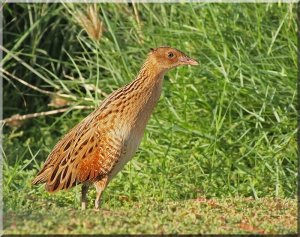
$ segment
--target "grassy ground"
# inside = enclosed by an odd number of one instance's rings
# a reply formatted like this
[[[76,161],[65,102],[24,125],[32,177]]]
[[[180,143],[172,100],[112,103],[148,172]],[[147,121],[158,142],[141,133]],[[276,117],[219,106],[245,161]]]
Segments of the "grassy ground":
[[[14,212],[8,212],[6,216],[5,227],[6,233],[17,234],[76,234],[80,233],[99,234],[120,234],[124,233],[133,234],[195,234],[199,233],[212,234],[231,234],[235,233],[244,234],[289,234],[297,232],[296,226],[297,220],[297,206],[295,201],[279,199],[265,198],[257,200],[249,198],[213,199],[198,198],[197,199],[167,202],[158,202],[154,200],[148,200],[141,202],[123,201],[119,208],[111,208],[107,204],[103,205],[103,209],[99,211],[89,210],[83,212],[69,207],[64,207],[54,206],[47,202],[36,200],[40,208],[36,210],[32,209],[23,210],[17,214]]]
[[[2,72],[4,80],[4,117],[54,110],[58,107],[58,94],[63,97],[60,101],[68,110],[63,113],[26,120],[21,123],[16,121],[3,127],[4,184],[4,226],[7,233],[204,233],[296,233],[297,146],[296,141],[297,124],[296,97],[297,71],[296,4],[199,4],[97,4],[97,15],[103,23],[104,30],[100,36],[87,34],[78,22],[79,10],[85,12],[86,4],[7,4],[3,6],[4,22],[4,55]],[[201,66],[179,68],[169,72],[165,78],[161,99],[149,123],[140,148],[135,157],[109,185],[103,197],[104,210],[97,212],[90,210],[83,213],[79,211],[79,189],[50,195],[41,187],[31,187],[30,182],[59,138],[92,111],[88,106],[95,106],[110,92],[132,80],[138,71],[149,49],[160,45],[168,45],[178,48],[201,62]],[[96,196],[93,189],[90,197]],[[84,105],[86,109],[75,109]]]

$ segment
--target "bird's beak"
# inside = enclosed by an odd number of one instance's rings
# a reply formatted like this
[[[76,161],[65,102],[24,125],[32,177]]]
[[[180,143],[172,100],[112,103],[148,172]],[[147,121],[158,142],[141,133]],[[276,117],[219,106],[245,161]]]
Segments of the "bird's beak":
[[[179,58],[180,63],[183,65],[199,65],[199,63],[195,60],[186,56],[183,56]]]

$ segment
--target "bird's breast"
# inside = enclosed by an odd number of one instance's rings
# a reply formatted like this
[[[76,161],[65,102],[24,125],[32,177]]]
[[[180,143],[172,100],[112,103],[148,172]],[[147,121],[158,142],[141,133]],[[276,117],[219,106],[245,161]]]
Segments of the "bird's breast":
[[[142,95],[140,95],[138,100],[128,108],[127,114],[131,116],[120,116],[118,120],[118,125],[116,126],[118,135],[122,137],[123,141],[123,146],[120,159],[116,165],[113,169],[110,175],[109,180],[113,178],[134,155],[138,148],[142,139],[148,121],[160,97],[162,84],[162,80],[159,80],[157,84],[154,85],[152,89]]]

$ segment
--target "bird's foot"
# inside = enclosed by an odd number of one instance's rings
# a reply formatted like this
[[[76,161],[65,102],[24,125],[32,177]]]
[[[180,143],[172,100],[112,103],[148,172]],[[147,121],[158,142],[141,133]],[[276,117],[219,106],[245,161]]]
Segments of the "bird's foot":
[[[96,212],[100,212],[101,209],[98,207],[94,207],[93,211],[94,210]]]
[[[99,210],[100,208],[99,201],[97,200],[96,199],[95,204],[94,210]]]
[[[81,210],[86,210],[87,206],[87,202],[82,202],[81,205]]]

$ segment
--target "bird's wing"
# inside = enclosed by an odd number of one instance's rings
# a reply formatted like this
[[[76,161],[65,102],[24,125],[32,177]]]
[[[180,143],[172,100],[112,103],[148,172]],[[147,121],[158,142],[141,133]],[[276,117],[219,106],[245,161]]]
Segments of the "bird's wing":
[[[52,192],[64,189],[68,189],[79,183],[93,181],[107,175],[112,169],[120,157],[122,151],[123,143],[122,139],[114,135],[115,134],[112,130],[112,126],[101,126],[102,124],[101,120],[99,120],[99,112],[95,111],[87,117],[64,136],[56,145],[53,150],[49,155],[42,169],[32,183],[34,184],[46,182],[46,190]]]

